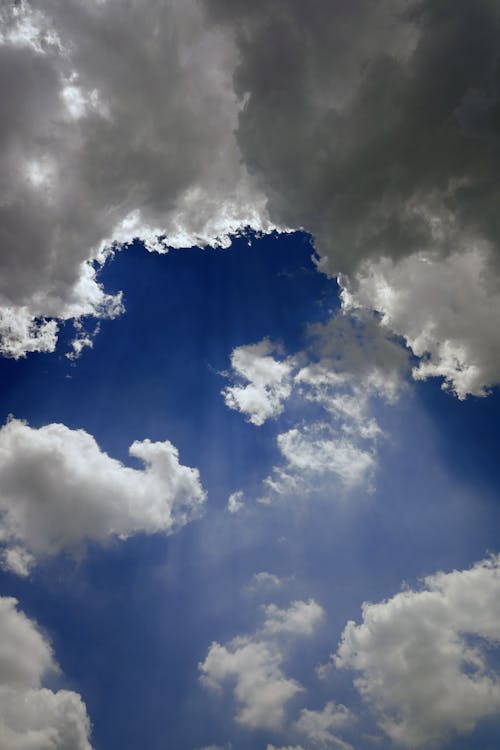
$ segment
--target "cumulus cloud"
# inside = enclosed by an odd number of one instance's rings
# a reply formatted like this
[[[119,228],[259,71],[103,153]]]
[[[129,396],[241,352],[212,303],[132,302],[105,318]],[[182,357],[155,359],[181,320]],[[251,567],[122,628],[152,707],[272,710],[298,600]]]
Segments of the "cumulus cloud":
[[[226,681],[234,680],[234,695],[237,705],[236,722],[249,729],[260,729],[279,730],[283,725],[286,704],[304,689],[297,681],[285,675],[283,668],[287,649],[285,636],[311,636],[324,618],[323,610],[313,599],[308,602],[294,601],[288,609],[281,609],[272,604],[265,608],[265,620],[262,627],[252,635],[238,636],[225,645],[213,642],[205,659],[199,666],[202,682],[209,688],[220,690]]]
[[[2,179],[2,205],[0,211],[0,351],[15,358],[31,351],[52,351],[55,345],[58,319],[113,316],[122,311],[120,296],[111,297],[100,287],[96,273],[106,254],[104,247],[141,237],[150,250],[166,251],[166,247],[229,243],[228,236],[247,224],[262,230],[269,226],[263,201],[242,163],[233,133],[239,106],[229,77],[237,54],[229,37],[206,25],[199,3],[188,1],[129,3],[125,11],[120,1],[96,2],[45,0],[35,3],[24,1],[3,4],[0,14],[0,84],[9,104],[0,128],[0,160]]]
[[[78,693],[66,690],[54,691],[42,686],[48,674],[59,672],[50,644],[35,623],[18,610],[16,598],[0,597],[0,743],[3,750],[70,750],[92,750],[90,743],[90,724],[85,705]]]
[[[309,741],[316,745],[331,748],[335,750],[352,750],[352,746],[336,735],[337,731],[349,726],[354,721],[354,717],[352,713],[346,706],[330,701],[320,710],[315,710],[303,709],[300,714],[299,718],[295,724],[296,729],[307,737]]]
[[[103,543],[112,537],[125,538],[135,533],[171,533],[200,515],[205,498],[198,471],[180,464],[177,449],[169,442],[134,441],[128,452],[144,464],[144,469],[135,469],[125,466],[102,451],[92,436],[83,430],[72,430],[62,424],[51,424],[35,429],[18,419],[10,419],[0,430],[0,541],[4,548],[3,563],[16,573],[25,574],[36,558],[65,551],[77,551],[87,540]]]
[[[500,291],[491,283],[489,258],[479,247],[453,254],[444,259],[419,254],[394,262],[386,259],[364,266],[351,281],[347,281],[342,293],[344,310],[349,311],[366,308],[380,312],[382,326],[403,337],[410,348],[421,359],[412,372],[416,380],[438,375],[444,379],[443,387],[452,390],[461,400],[468,395],[485,396],[489,388],[500,381],[500,341],[497,322],[500,316]]]
[[[363,621],[359,625],[350,620],[346,627],[333,663],[339,668],[350,668],[361,673],[354,683],[362,696],[373,709],[381,727],[397,745],[412,748],[427,748],[440,747],[456,733],[470,733],[481,719],[498,715],[500,708],[500,676],[490,660],[492,650],[500,643],[500,557],[495,557],[479,562],[468,570],[439,573],[426,577],[420,590],[405,590],[383,602],[363,605]]]
[[[291,385],[290,376],[294,361],[290,359],[278,359],[272,355],[279,352],[280,348],[268,339],[264,339],[256,344],[240,346],[233,350],[231,357],[232,376],[244,383],[228,386],[222,391],[226,405],[230,408],[241,412],[247,416],[249,422],[258,426],[262,425],[267,419],[278,416],[283,410],[285,401],[291,394]]]

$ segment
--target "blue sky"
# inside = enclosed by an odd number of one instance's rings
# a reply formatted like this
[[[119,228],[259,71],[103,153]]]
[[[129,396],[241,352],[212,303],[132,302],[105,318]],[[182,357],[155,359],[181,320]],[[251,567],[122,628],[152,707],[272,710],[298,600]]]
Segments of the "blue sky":
[[[500,736],[500,569],[499,528],[500,240],[498,219],[500,15],[497,0],[272,0],[266,3],[241,0],[21,0],[0,6],[0,90],[8,103],[0,120],[0,750],[495,750]]]
[[[335,478],[328,478],[313,497],[290,497],[268,507],[257,502],[259,484],[279,458],[275,436],[297,419],[297,409],[257,427],[226,406],[221,393],[233,348],[269,337],[293,352],[303,347],[306,325],[326,320],[338,307],[338,284],[315,271],[309,237],[300,233],[281,236],[236,238],[230,250],[192,249],[151,256],[137,243],[111,260],[102,274],[107,289],[123,289],[127,312],[116,321],[104,321],[93,346],[74,362],[64,356],[71,333],[62,337],[57,352],[1,362],[3,420],[10,413],[36,427],[56,421],[92,433],[104,451],[129,464],[127,449],[134,439],[171,440],[179,449],[182,463],[198,467],[209,498],[204,516],[172,536],[141,534],[125,542],[113,541],[103,548],[92,543],[81,560],[66,556],[44,562],[25,579],[3,572],[2,591],[22,602],[24,611],[48,631],[64,674],[63,684],[81,692],[92,720],[94,748],[134,746],[192,748],[232,742],[234,747],[257,748],[280,739],[280,731],[249,732],[234,725],[230,687],[225,696],[209,693],[199,683],[198,667],[212,641],[222,642],[255,630],[262,619],[262,604],[272,601],[285,608],[290,601],[315,599],[325,610],[325,620],[312,641],[292,645],[287,671],[308,688],[289,705],[290,716],[302,707],[319,708],[328,700],[359,706],[351,675],[339,671],[320,681],[313,670],[333,652],[348,619],[359,621],[362,601],[382,601],[437,570],[465,569],[496,549],[500,509],[495,489],[498,485],[497,395],[462,403],[432,382],[410,384],[403,403],[378,406],[378,418],[386,435],[379,450],[373,493],[362,487],[344,493]],[[278,588],[249,591],[253,575],[266,570],[284,581]],[[245,510],[232,516],[225,507],[229,493],[245,490]],[[468,736],[467,747],[483,747],[499,728],[494,722],[489,732]],[[375,728],[368,714],[350,733],[351,738]]]

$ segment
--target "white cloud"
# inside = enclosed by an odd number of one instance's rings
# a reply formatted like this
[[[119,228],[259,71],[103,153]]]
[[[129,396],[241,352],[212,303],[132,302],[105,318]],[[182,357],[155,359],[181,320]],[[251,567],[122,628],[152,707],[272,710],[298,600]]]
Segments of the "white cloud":
[[[308,602],[293,602],[288,610],[282,610],[271,604],[265,608],[266,618],[262,628],[252,635],[236,637],[226,645],[213,642],[205,659],[199,666],[202,682],[208,687],[219,690],[227,680],[234,680],[234,696],[237,704],[236,721],[246,728],[277,730],[281,728],[284,721],[286,704],[304,689],[297,681],[286,676],[282,669],[286,654],[285,644],[282,639],[283,635],[310,636],[325,616],[322,609],[314,600]]]
[[[253,595],[260,593],[266,593],[281,588],[283,584],[283,580],[278,576],[272,573],[265,571],[261,571],[253,575],[249,583],[245,586],[244,591],[246,594]]]
[[[271,355],[277,350],[267,338],[255,345],[239,347],[232,352],[232,372],[248,381],[247,385],[232,385],[223,391],[227,405],[249,416],[249,420],[258,426],[271,416],[276,416],[286,409],[288,400],[294,398],[293,406],[302,405],[302,422],[277,436],[277,444],[284,459],[264,481],[264,491],[258,501],[268,505],[280,497],[309,494],[312,488],[322,486],[318,479],[336,477],[341,488],[352,489],[363,485],[370,491],[377,464],[376,443],[383,433],[373,414],[372,403],[375,398],[394,405],[405,385],[404,376],[408,367],[408,352],[388,336],[371,316],[336,314],[323,324],[317,324],[308,328],[308,347],[290,356],[277,359]],[[308,418],[309,412],[316,413],[313,419]]]
[[[241,346],[233,350],[231,355],[232,377],[246,381],[246,384],[229,386],[222,391],[226,405],[230,408],[241,412],[246,415],[251,423],[258,426],[262,425],[267,419],[278,416],[283,410],[284,401],[291,395],[291,384],[290,377],[293,366],[293,360],[279,360],[271,355],[279,352],[279,348],[266,338],[256,344]]]
[[[0,597],[0,744],[3,750],[90,750],[90,723],[85,706],[79,694],[66,690],[53,691],[42,686],[47,675],[58,671],[50,645],[35,623],[17,609],[17,602],[14,598]]]
[[[103,543],[111,537],[125,538],[137,532],[173,532],[200,514],[206,497],[197,470],[180,465],[177,449],[169,442],[134,441],[128,453],[145,464],[140,470],[127,467],[100,450],[94,438],[83,430],[72,430],[61,424],[52,424],[36,429],[17,419],[10,419],[0,430],[0,508],[1,512],[0,539],[5,547],[4,563],[17,573],[25,573],[33,558],[78,549],[88,540]]]
[[[263,628],[263,632],[273,636],[279,634],[286,634],[310,636],[315,632],[324,619],[324,612],[321,606],[311,598],[308,602],[302,601],[295,601],[286,609],[281,609],[274,604],[270,604],[265,607],[266,618]]]
[[[343,729],[354,721],[354,717],[352,713],[346,706],[331,701],[326,704],[322,710],[317,711],[306,709],[302,710],[299,718],[295,724],[296,729],[307,737],[309,741],[316,745],[323,746],[337,750],[352,750],[352,746],[337,736],[336,732]]]
[[[386,259],[367,265],[355,275],[352,281],[346,280],[342,294],[344,309],[373,308],[380,313],[382,326],[405,338],[407,344],[421,360],[413,371],[414,378],[440,377],[444,378],[444,387],[451,389],[462,399],[468,395],[485,396],[492,385],[500,381],[500,341],[497,322],[500,316],[500,293],[493,284],[489,255],[478,247],[454,254],[443,259],[422,254],[413,255],[396,263]]]
[[[227,505],[227,511],[232,514],[236,514],[243,510],[244,506],[245,505],[243,501],[244,494],[241,490],[230,494],[228,498]]]
[[[277,439],[279,447],[289,467],[294,471],[302,474],[306,473],[335,474],[346,487],[352,487],[366,481],[373,471],[375,464],[374,456],[349,439],[336,437],[334,430],[327,423],[314,423],[301,429],[294,428],[285,433],[280,434]]]
[[[468,570],[439,573],[427,577],[421,590],[406,590],[383,602],[363,605],[363,620],[360,626],[351,621],[346,625],[334,662],[338,668],[351,668],[361,673],[354,683],[363,697],[372,707],[382,728],[396,744],[410,748],[430,748],[443,746],[455,733],[469,733],[483,717],[498,716],[500,709],[500,676],[488,660],[488,651],[500,643],[500,558],[496,557],[478,563]]]

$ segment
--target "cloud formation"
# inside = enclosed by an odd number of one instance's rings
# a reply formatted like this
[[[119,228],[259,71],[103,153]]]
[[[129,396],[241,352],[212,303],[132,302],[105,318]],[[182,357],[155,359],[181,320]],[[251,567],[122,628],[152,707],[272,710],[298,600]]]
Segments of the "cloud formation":
[[[199,666],[202,682],[209,688],[220,690],[225,682],[231,679],[235,681],[234,692],[237,708],[235,718],[240,725],[249,729],[280,730],[284,721],[286,704],[304,689],[297,681],[286,676],[283,670],[287,649],[287,641],[290,637],[311,636],[323,620],[324,612],[314,600],[293,602],[288,609],[281,609],[272,604],[264,608],[265,618],[262,628],[252,635],[236,637],[227,644],[212,643],[205,659]]]
[[[35,429],[18,419],[10,419],[0,430],[0,540],[4,548],[3,563],[15,572],[25,575],[36,558],[60,553],[78,551],[88,541],[104,543],[112,537],[126,538],[135,533],[171,533],[201,514],[205,498],[198,471],[180,464],[177,449],[169,442],[134,441],[128,452],[144,464],[144,469],[135,469],[125,466],[102,451],[92,436],[83,430],[72,430],[62,424],[51,424]]]
[[[230,408],[245,414],[249,422],[257,426],[261,425],[270,418],[278,416],[283,410],[285,401],[291,394],[291,381],[290,376],[294,364],[292,359],[278,359],[272,355],[280,353],[280,347],[272,343],[266,338],[260,342],[235,348],[231,355],[231,369],[232,378],[244,382],[226,387],[222,392],[226,405]]]
[[[443,376],[461,398],[468,393],[479,395],[500,378],[499,336],[490,323],[498,318],[500,238],[498,203],[500,77],[498,73],[498,50],[500,46],[499,10],[497,0],[463,0],[437,3],[432,0],[334,0],[315,0],[306,7],[298,0],[272,5],[229,0],[205,0],[214,22],[231,34],[239,51],[239,62],[234,72],[234,85],[244,104],[239,116],[238,141],[247,165],[266,194],[272,220],[311,231],[321,258],[318,266],[331,274],[344,273],[347,288],[360,286],[363,303],[381,310],[387,321],[395,314],[393,330],[405,337],[419,357],[426,357],[416,372],[417,377]],[[381,299],[368,278],[385,274],[384,288],[393,292],[395,300]],[[426,305],[418,307],[424,278],[432,276],[430,291],[424,293]],[[420,262],[423,255],[431,260],[426,270]],[[424,314],[425,334],[417,335]]]
[[[308,347],[287,357],[280,347],[265,339],[255,344],[236,347],[231,356],[232,369],[227,375],[236,383],[223,389],[224,400],[230,408],[238,410],[258,427],[268,419],[286,416],[290,399],[295,407],[300,404],[303,419],[277,435],[277,445],[284,459],[264,481],[264,491],[259,502],[269,503],[281,496],[308,494],[321,477],[338,480],[339,486],[348,489],[363,486],[370,490],[377,464],[376,443],[383,433],[372,413],[372,404],[375,399],[391,404],[395,403],[402,389],[408,364],[408,353],[383,330],[369,313],[355,310],[354,314],[340,313],[332,316],[327,322],[308,327]],[[247,382],[240,384],[242,377]]]
[[[140,236],[148,249],[163,252],[170,246],[228,244],[230,235],[246,226],[265,231],[273,226],[303,228],[313,234],[323,271],[344,274],[344,285],[361,304],[379,309],[387,322],[392,313],[367,280],[367,275],[385,273],[385,286],[409,307],[394,319],[394,328],[423,359],[416,377],[441,376],[459,396],[483,394],[500,379],[499,337],[488,322],[497,318],[500,294],[498,196],[500,79],[498,72],[499,23],[496,0],[462,0],[437,4],[432,0],[315,0],[306,11],[300,0],[272,4],[226,0],[130,3],[125,14],[119,1],[42,0],[35,4],[25,1],[4,5],[0,14],[0,84],[11,102],[0,129],[0,160],[4,195],[0,215],[0,353],[16,358],[32,351],[54,351],[59,320],[117,316],[124,310],[120,294],[110,296],[99,284],[98,271],[112,242],[117,248]],[[272,387],[230,386],[225,393],[229,405],[244,411],[254,424],[280,413],[287,377]],[[423,278],[422,256],[434,263],[433,294],[427,294],[426,336],[419,336],[416,303]],[[456,290],[465,283],[467,293],[450,299],[449,274]],[[488,346],[478,346],[486,328]]]
[[[456,733],[470,733],[481,719],[498,715],[500,708],[500,676],[491,659],[491,649],[498,646],[500,639],[500,557],[495,557],[479,562],[468,570],[439,573],[426,577],[420,590],[405,590],[383,602],[363,605],[363,622],[358,625],[351,621],[347,624],[333,662],[339,668],[350,668],[361,674],[354,682],[361,695],[374,711],[380,726],[397,745],[409,748],[431,748],[443,746]]]
[[[53,691],[42,685],[48,675],[59,671],[49,643],[36,624],[17,609],[17,600],[9,597],[0,597],[0,744],[3,750],[90,750],[90,724],[85,705],[78,693],[66,690]]]
[[[364,266],[342,290],[343,307],[347,312],[362,309],[374,309],[380,314],[383,327],[403,337],[410,349],[421,359],[413,371],[414,378],[419,379],[435,376],[444,378],[443,388],[451,390],[462,400],[468,395],[485,396],[493,385],[500,382],[500,341],[497,322],[500,317],[500,292],[488,277],[490,265],[486,256],[480,250],[472,249],[460,254],[456,253],[442,259],[419,254],[394,262],[386,259]]]
[[[105,256],[104,247],[112,242],[125,243],[140,235],[150,250],[166,251],[166,243],[157,239],[165,235],[169,246],[227,244],[229,234],[248,224],[257,229],[268,226],[262,197],[257,193],[241,161],[233,133],[239,106],[229,78],[236,54],[229,38],[206,26],[198,3],[187,1],[129,3],[125,11],[120,1],[90,2],[50,0],[34,3],[23,1],[3,4],[0,14],[0,85],[9,105],[0,128],[0,160],[3,196],[0,211],[0,352],[16,358],[30,351],[52,351],[56,342],[57,319],[114,316],[122,310],[120,295],[111,297],[100,287],[96,273]]]

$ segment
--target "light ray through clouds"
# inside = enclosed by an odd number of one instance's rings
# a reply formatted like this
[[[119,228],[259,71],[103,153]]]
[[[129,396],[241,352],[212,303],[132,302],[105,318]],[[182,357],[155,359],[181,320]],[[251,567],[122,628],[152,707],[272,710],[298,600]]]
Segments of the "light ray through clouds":
[[[0,746],[6,750],[166,750],[358,750],[369,747],[432,750],[494,750],[500,738],[499,526],[500,300],[498,196],[500,71],[500,10],[497,0],[255,0],[91,0],[6,0],[0,4],[0,82],[5,106],[0,117],[0,563]]]

